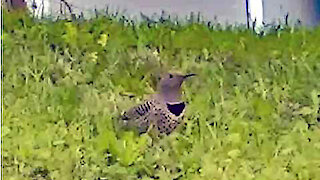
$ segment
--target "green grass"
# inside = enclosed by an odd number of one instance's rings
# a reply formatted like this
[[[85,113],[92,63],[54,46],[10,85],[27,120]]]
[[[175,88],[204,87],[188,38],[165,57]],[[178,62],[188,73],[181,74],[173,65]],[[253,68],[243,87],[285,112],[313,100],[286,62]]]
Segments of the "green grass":
[[[62,21],[47,21],[35,22],[30,18],[22,14],[9,14],[4,11],[3,48],[3,123],[2,127],[4,179],[104,179],[160,179],[247,180],[251,179],[258,180],[320,180],[320,129],[317,120],[320,97],[320,27],[310,30],[302,28],[298,29],[289,28],[263,37],[257,37],[245,29],[221,30],[194,23],[181,26],[166,22],[149,27],[146,23],[133,25],[105,17],[95,19],[72,22]],[[194,77],[184,84],[184,98],[188,103],[185,121],[181,128],[169,136],[154,141],[146,135],[136,136],[133,132],[116,130],[116,123],[121,112],[142,101],[146,95],[154,92],[155,78],[160,71],[174,70],[197,73],[199,77]]]

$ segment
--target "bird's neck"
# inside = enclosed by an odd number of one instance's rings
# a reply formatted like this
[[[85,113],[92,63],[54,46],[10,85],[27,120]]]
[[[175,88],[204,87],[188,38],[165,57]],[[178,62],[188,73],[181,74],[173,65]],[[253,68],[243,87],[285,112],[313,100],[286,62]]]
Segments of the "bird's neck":
[[[170,102],[174,103],[176,102],[180,102],[181,100],[181,93],[179,92],[171,92],[169,93],[161,93],[159,94],[160,98],[166,102],[170,103]]]

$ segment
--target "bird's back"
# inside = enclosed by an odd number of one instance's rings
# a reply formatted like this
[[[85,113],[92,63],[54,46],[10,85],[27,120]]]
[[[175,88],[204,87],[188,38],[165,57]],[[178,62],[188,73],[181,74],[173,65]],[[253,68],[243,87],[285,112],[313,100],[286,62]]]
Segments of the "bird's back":
[[[127,111],[122,115],[122,121],[123,119],[125,125],[128,127],[138,128],[139,132],[142,133],[146,132],[152,122],[152,115],[154,114],[154,110],[157,105],[160,103],[153,99],[149,99],[151,100],[148,100],[143,103],[133,107]]]
[[[169,104],[165,102],[154,98],[155,99],[150,99],[139,105],[132,108],[127,111],[122,115],[122,119],[128,127],[133,127],[137,128],[140,133],[146,132],[150,126],[154,126],[158,131],[160,133],[164,133],[169,134],[175,129],[182,119],[185,107],[184,103],[173,104]],[[179,112],[177,114],[177,107]]]

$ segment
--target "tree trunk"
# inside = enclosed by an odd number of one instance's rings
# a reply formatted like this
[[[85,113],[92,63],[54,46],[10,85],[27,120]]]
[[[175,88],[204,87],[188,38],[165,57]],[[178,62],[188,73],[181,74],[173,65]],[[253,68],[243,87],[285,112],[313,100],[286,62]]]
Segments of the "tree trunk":
[[[27,6],[27,2],[26,4],[25,0],[4,0],[4,5],[6,8],[16,10],[21,9],[25,9]]]

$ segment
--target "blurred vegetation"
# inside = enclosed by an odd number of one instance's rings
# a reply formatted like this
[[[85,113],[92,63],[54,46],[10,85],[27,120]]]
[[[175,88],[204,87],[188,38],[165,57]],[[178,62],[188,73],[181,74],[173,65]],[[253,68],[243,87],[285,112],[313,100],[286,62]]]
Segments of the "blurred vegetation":
[[[9,14],[4,10],[3,43],[3,122],[2,126],[3,150],[3,171],[4,179],[137,179],[180,179],[227,180],[231,179],[280,180],[320,180],[320,127],[317,119],[320,99],[320,27],[310,30],[303,28],[296,29],[292,27],[260,37],[241,27],[222,29],[218,26],[194,23],[182,25],[166,20],[156,23],[144,23],[136,24],[129,20],[103,16],[88,20],[80,19],[72,22],[65,20],[35,20],[22,13]],[[154,141],[147,135],[138,136],[129,131],[119,131],[116,126],[119,114],[124,110],[142,101],[146,94],[154,93],[156,74],[160,72],[173,69],[183,72],[192,72],[200,75],[184,84],[184,98],[188,103],[186,118],[181,128],[169,136]]]

